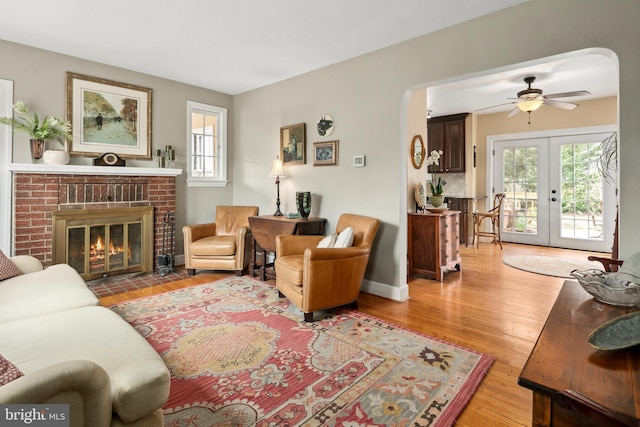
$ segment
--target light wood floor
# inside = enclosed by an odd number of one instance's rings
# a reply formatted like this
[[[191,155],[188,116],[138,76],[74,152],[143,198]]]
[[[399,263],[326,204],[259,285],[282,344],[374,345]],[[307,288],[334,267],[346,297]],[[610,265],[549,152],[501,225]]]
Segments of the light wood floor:
[[[457,421],[457,426],[531,426],[531,392],[517,385],[517,379],[565,279],[528,273],[504,265],[501,261],[503,255],[528,254],[556,256],[585,260],[590,253],[524,245],[505,244],[503,250],[489,243],[482,243],[479,249],[462,247],[462,272],[447,273],[443,283],[425,279],[410,280],[410,299],[402,304],[363,292],[358,300],[361,311],[399,325],[492,355],[496,359],[488,374]],[[229,275],[201,273],[192,278],[100,299],[103,305],[109,305],[133,298],[160,293],[187,286],[210,282]]]

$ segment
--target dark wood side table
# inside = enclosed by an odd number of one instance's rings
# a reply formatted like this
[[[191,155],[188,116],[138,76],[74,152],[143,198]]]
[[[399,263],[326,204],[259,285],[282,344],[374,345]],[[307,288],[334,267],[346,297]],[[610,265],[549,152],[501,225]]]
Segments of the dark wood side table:
[[[461,259],[459,247],[459,211],[446,211],[442,213],[408,213],[408,275],[423,274],[432,279],[442,281],[445,271],[450,271],[454,269],[461,271]]]
[[[588,425],[589,417],[577,410],[569,410],[560,395],[567,391],[579,393],[604,411],[623,417],[640,418],[640,347],[613,351],[596,350],[588,342],[588,337],[593,330],[606,321],[637,310],[637,307],[617,307],[598,302],[585,292],[576,281],[566,280],[561,290],[536,343],[518,379],[519,384],[533,391],[533,406],[532,427]]]
[[[259,269],[261,281],[265,281],[267,274],[267,268],[273,266],[273,263],[266,263],[267,253],[272,252],[275,257],[276,245],[275,241],[277,235],[325,235],[326,218],[310,217],[306,219],[295,218],[291,219],[283,216],[264,215],[249,217],[249,223],[252,235],[250,273],[253,277],[256,269]],[[260,263],[257,262],[257,256],[258,252],[260,256]]]

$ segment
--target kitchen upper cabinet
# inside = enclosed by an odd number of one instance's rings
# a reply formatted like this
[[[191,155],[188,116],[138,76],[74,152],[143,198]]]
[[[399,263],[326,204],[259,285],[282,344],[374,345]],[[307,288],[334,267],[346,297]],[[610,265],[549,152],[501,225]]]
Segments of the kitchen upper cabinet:
[[[434,150],[441,150],[443,153],[438,165],[433,165],[428,167],[428,173],[461,172],[465,172],[465,119],[468,113],[444,116],[433,118],[427,120],[428,150],[427,156]]]

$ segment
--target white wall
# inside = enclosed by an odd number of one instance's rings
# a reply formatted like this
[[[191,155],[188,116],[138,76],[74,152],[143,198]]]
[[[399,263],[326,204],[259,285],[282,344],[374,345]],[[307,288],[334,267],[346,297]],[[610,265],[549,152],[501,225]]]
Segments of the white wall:
[[[31,110],[41,115],[65,116],[66,71],[152,88],[153,92],[152,101],[152,148],[163,148],[167,145],[173,145],[176,150],[178,167],[186,170],[186,151],[187,100],[195,101],[232,109],[233,96],[177,82],[77,58],[0,40],[0,58],[8,59],[0,61],[0,78],[12,81],[14,90],[13,101],[25,101]],[[186,188],[186,173],[176,178],[176,253],[183,254],[183,239],[181,229],[183,225],[211,221],[214,217],[216,204],[232,204],[232,185],[222,188]],[[13,156],[10,161],[17,163],[31,163],[27,134],[17,131],[13,136]],[[153,161],[139,161],[127,160],[127,166],[155,167]],[[92,158],[82,157],[72,157],[71,164],[92,164]],[[229,160],[229,174],[233,175],[233,161]],[[0,132],[4,132],[9,128],[0,125]],[[234,120],[232,111],[229,115],[230,124]],[[233,157],[233,147],[229,151],[229,157]],[[228,136],[233,141],[233,129]]]
[[[609,48],[617,54],[620,62],[621,218],[621,256],[635,252],[640,238],[640,226],[635,219],[640,203],[634,188],[638,179],[637,165],[640,161],[640,121],[636,119],[640,104],[640,80],[636,77],[640,64],[640,52],[637,48],[640,30],[636,20],[640,13],[640,3],[629,1],[606,2],[597,0],[536,0],[282,82],[237,96],[234,100],[235,122],[234,203],[256,202],[262,207],[273,207],[274,185],[267,176],[278,149],[278,130],[280,126],[302,122],[308,125],[308,157],[311,142],[322,140],[312,129],[321,114],[332,114],[337,122],[332,139],[340,139],[340,166],[318,168],[310,164],[286,168],[292,176],[282,188],[286,210],[293,209],[292,197],[296,190],[309,190],[321,198],[321,204],[315,206],[313,214],[329,218],[332,226],[341,212],[354,212],[376,216],[383,221],[367,278],[376,283],[402,289],[406,283],[406,190],[407,176],[406,143],[409,137],[407,122],[407,103],[413,90],[447,79],[582,49],[597,47]],[[353,154],[367,154],[367,168],[355,169],[350,165]]]
[[[12,154],[11,133],[11,129],[5,125],[0,128],[0,249],[8,256],[13,255],[11,246],[12,236],[12,212],[11,205],[12,201],[11,182],[11,175],[8,168]],[[0,80],[0,117],[8,117],[12,115],[13,93],[13,82],[6,80]]]

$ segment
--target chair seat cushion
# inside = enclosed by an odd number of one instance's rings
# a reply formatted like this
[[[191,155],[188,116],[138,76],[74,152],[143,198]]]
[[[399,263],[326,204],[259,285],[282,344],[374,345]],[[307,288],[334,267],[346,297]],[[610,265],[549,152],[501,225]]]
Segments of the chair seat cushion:
[[[236,236],[228,235],[221,236],[213,236],[202,238],[191,243],[190,248],[191,254],[197,256],[224,256],[235,255],[236,251]]]
[[[289,284],[293,284],[298,286],[302,286],[303,280],[303,268],[304,254],[298,254],[296,255],[289,255],[276,258],[275,262],[276,274],[279,279],[284,281]]]

